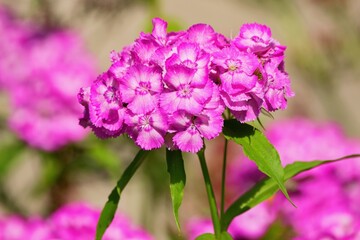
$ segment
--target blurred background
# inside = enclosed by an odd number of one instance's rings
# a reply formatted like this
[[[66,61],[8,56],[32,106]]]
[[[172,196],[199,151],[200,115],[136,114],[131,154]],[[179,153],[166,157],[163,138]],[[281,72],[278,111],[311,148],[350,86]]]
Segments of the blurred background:
[[[208,23],[217,31],[228,37],[237,36],[241,24],[255,22],[268,25],[272,30],[273,37],[287,47],[285,64],[292,81],[292,88],[297,96],[288,100],[288,109],[273,113],[274,119],[261,115],[265,127],[275,122],[296,117],[306,118],[319,123],[332,121],[340,125],[348,138],[360,140],[360,57],[360,0],[298,0],[294,1],[234,0],[218,1],[212,0],[182,1],[148,0],[64,0],[60,1],[42,0],[1,0],[0,11],[0,122],[0,215],[18,214],[24,216],[36,215],[45,217],[64,204],[74,202],[86,202],[101,209],[120,174],[137,152],[137,147],[124,136],[116,139],[100,140],[77,125],[81,110],[76,98],[79,87],[89,86],[99,73],[107,70],[110,65],[109,53],[113,50],[119,51],[124,47],[132,43],[142,31],[151,32],[151,18],[160,17],[169,22],[169,30],[186,29],[194,23]],[[156,239],[180,239],[172,215],[164,148],[154,152],[131,181],[120,202],[119,211],[130,218],[132,222],[142,226]],[[184,226],[189,218],[209,216],[199,165],[194,155],[185,154],[188,179],[180,219]],[[219,161],[214,153],[221,152],[223,147],[222,138],[208,144],[207,151],[211,173],[218,195],[220,183]],[[230,161],[235,161],[241,153],[240,147],[230,145]],[[44,102],[48,98],[61,99],[61,104]],[[40,114],[35,116],[30,112],[34,109],[42,109]],[[68,111],[60,116],[59,112],[65,105]],[[76,134],[63,135],[64,130]],[[67,139],[62,142],[51,139]],[[45,129],[56,129],[47,133]],[[35,98],[43,101],[34,103]],[[41,138],[35,142],[34,136]]]

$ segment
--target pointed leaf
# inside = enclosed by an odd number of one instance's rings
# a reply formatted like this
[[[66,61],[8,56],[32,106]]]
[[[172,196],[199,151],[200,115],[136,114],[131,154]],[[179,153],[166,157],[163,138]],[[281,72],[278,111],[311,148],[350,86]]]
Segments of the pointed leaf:
[[[184,167],[184,163],[181,151],[177,150],[173,151],[167,149],[166,152],[167,170],[170,176],[170,190],[172,201],[174,217],[179,231],[180,231],[180,226],[179,222],[178,217],[179,208],[182,202],[184,192],[184,188],[186,183],[186,176]]]
[[[263,133],[254,127],[247,124],[243,124],[234,119],[232,120],[226,120],[224,125],[223,132],[224,135],[227,139],[232,140],[243,147],[244,152],[247,157],[255,162],[259,169],[261,171],[267,175],[275,181],[278,185],[280,189],[289,201],[292,203],[285,187],[284,182],[284,172],[283,168],[281,164],[279,155],[277,151],[264,135]]]
[[[237,199],[228,209],[225,213],[222,223],[222,229],[227,229],[232,220],[237,216],[243,213],[269,198],[275,194],[279,189],[278,184],[273,180],[275,179],[267,178],[258,183],[248,191]],[[302,172],[306,171],[324,164],[330,163],[342,160],[351,158],[360,157],[360,154],[353,154],[355,155],[350,155],[340,158],[332,160],[323,160],[325,161],[317,160],[308,162],[295,162],[286,166],[284,170],[285,172],[285,181],[297,175]]]
[[[125,188],[127,184],[146,157],[149,152],[147,151],[140,150],[134,159],[126,169],[120,178],[116,186],[109,195],[108,200],[103,208],[97,225],[96,234],[96,240],[101,240],[106,230],[111,223],[114,217],[120,198],[122,192]]]
[[[216,240],[216,238],[214,234],[208,233],[204,233],[206,234],[203,234],[195,238],[195,240]]]
[[[196,238],[195,240],[233,240],[233,239],[230,234],[226,232],[222,232],[220,237],[221,238],[217,239],[215,234],[207,233],[201,235]]]

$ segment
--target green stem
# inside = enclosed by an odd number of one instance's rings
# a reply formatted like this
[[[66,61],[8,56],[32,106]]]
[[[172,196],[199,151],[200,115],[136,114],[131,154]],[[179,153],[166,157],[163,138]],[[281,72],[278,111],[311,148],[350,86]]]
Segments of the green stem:
[[[214,230],[216,237],[216,239],[220,239],[221,235],[221,229],[220,222],[218,214],[216,201],[208,170],[206,162],[204,153],[205,149],[203,147],[197,154],[200,161],[200,163],[205,183],[208,198],[210,209]]]
[[[220,219],[222,219],[224,214],[225,196],[225,188],[226,174],[227,156],[228,141],[225,137],[224,151],[223,158],[222,174],[221,191],[221,206],[220,215]]]

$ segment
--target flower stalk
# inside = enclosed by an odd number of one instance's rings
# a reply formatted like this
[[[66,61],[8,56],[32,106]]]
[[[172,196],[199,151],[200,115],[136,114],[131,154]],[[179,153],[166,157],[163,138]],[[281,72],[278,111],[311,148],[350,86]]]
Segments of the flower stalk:
[[[221,231],[220,221],[218,213],[216,201],[212,185],[207,166],[204,153],[206,149],[202,148],[197,154],[199,159],[205,183],[206,190],[210,208],[211,216],[213,224],[215,235],[217,239],[220,239]]]

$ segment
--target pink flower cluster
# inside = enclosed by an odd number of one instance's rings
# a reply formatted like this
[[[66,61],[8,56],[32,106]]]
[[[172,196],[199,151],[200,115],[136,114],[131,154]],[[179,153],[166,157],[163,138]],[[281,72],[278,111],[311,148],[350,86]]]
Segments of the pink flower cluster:
[[[238,36],[233,39],[228,39],[215,31],[210,25],[202,24],[193,25],[185,31],[167,33],[167,23],[156,17],[153,21],[154,27],[152,33],[141,33],[139,38],[120,52],[111,52],[112,66],[95,80],[90,87],[82,88],[79,94],[79,101],[85,108],[84,116],[79,123],[85,127],[91,127],[97,136],[102,138],[113,137],[126,133],[143,149],[148,150],[159,148],[165,143],[169,146],[188,152],[197,152],[203,147],[203,139],[212,139],[220,134],[223,124],[222,114],[226,106],[239,121],[244,122],[256,119],[262,107],[270,111],[286,108],[286,98],[294,95],[290,88],[290,81],[284,69],[284,54],[285,48],[272,38],[270,28],[256,23],[243,25]]]
[[[26,219],[14,216],[0,219],[0,240],[49,240],[53,239],[60,240],[77,240],[94,239],[95,235],[97,222],[100,215],[99,211],[90,207],[85,204],[70,204],[59,209],[47,219],[34,218]],[[148,233],[130,223],[128,219],[120,215],[116,215],[114,220],[105,233],[103,240],[149,240],[153,239]]]
[[[290,206],[280,194],[276,198],[277,204],[281,205],[281,211],[285,221],[289,223],[294,229],[297,235],[295,239],[300,240],[323,239],[360,239],[360,211],[359,207],[360,195],[360,159],[356,158],[329,164],[299,175],[294,180],[296,187],[290,191],[290,195],[299,208],[296,209]],[[333,159],[360,152],[360,141],[347,138],[339,126],[335,124],[331,123],[321,125],[304,119],[294,119],[296,120],[276,123],[272,128],[268,130],[268,136],[271,141],[278,150],[284,165],[300,160],[306,161],[318,159]]]
[[[66,30],[43,31],[32,25],[21,24],[4,10],[0,10],[0,50],[1,54],[0,63],[0,83],[10,99],[9,126],[22,139],[32,146],[43,150],[50,151],[56,150],[71,142],[82,140],[88,132],[76,123],[82,113],[82,107],[76,103],[76,96],[81,86],[89,84],[96,75],[95,61],[85,49],[82,39],[76,33]]]
[[[360,239],[360,210],[358,204],[360,200],[360,159],[348,159],[343,161],[328,164],[301,174],[294,178],[288,190],[291,197],[297,206],[296,208],[289,204],[285,198],[280,194],[234,219],[229,229],[234,238],[249,239],[258,239],[262,237],[274,220],[278,218],[285,223],[286,227],[291,227],[296,235],[293,239],[300,240],[327,239]],[[266,133],[269,139],[278,151],[284,166],[299,160],[305,161],[333,159],[360,152],[360,141],[347,138],[337,124],[320,124],[304,119],[295,119],[286,121],[280,121],[268,128]],[[234,193],[242,193],[248,189],[264,176],[257,168],[253,162],[242,156],[229,166],[228,185],[228,191]],[[198,235],[209,230],[203,223],[190,222],[188,226],[190,236],[194,236],[191,231],[196,230]],[[244,221],[249,214],[252,220]]]

